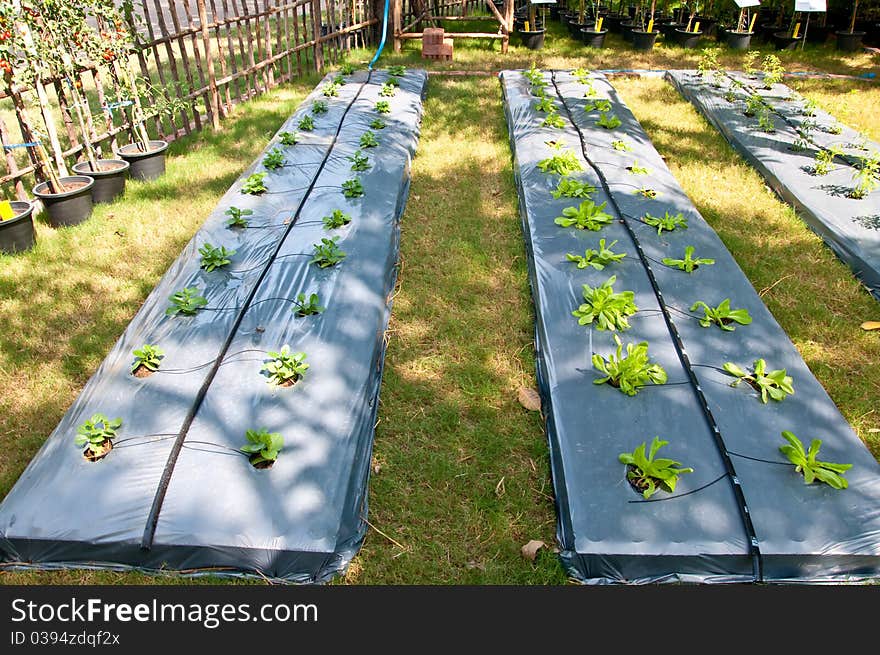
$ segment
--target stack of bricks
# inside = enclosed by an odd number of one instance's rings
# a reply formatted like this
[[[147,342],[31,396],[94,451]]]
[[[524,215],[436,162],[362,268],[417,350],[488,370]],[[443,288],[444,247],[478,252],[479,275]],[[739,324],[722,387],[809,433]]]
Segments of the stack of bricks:
[[[422,58],[441,60],[451,60],[453,55],[453,38],[444,38],[445,33],[443,28],[425,28],[423,32],[422,41]]]

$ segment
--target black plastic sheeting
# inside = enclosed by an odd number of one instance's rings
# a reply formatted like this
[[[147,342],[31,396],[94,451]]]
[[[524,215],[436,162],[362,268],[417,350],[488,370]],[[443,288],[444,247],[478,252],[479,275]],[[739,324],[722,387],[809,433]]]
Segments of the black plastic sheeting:
[[[587,87],[567,72],[544,72],[543,79],[566,127],[544,127],[527,79],[518,71],[501,72],[530,268],[530,280],[536,313],[537,377],[547,424],[562,560],[571,576],[589,584],[667,582],[846,582],[880,577],[880,466],[839,412],[721,242],[692,205],[629,110],[602,76],[591,76],[596,97],[607,99],[622,125],[610,131],[595,125],[599,111],[585,109]],[[632,398],[609,386],[592,384],[601,375],[591,366],[592,353],[611,354],[615,347],[611,333],[579,325],[571,313],[582,302],[581,285],[598,286],[615,274],[615,291],[633,290],[639,312],[630,318],[630,328],[618,334],[624,343],[648,342],[650,359],[664,366],[669,378],[666,385],[647,385]],[[559,227],[553,220],[580,199],[550,196],[560,177],[537,169],[538,162],[554,154],[549,141],[561,142],[585,167],[570,177],[595,185],[593,199],[617,220],[597,232]],[[628,483],[617,456],[656,436],[671,442],[658,453],[696,469],[681,476],[674,494],[659,492],[646,502]],[[854,464],[846,474],[850,488],[838,491],[824,485],[807,485],[779,451],[782,430],[790,430],[805,442],[822,438],[821,460]],[[764,405],[748,384],[735,388],[721,368],[729,360],[747,369],[762,356],[771,369],[785,368],[794,380],[795,395]],[[726,298],[748,310],[754,321],[731,332],[702,327],[690,308],[698,299],[714,306]],[[601,271],[577,268],[565,255],[580,254],[603,238],[628,256]],[[661,234],[639,220],[647,213],[662,217],[666,211],[685,215],[689,228]],[[663,257],[681,258],[688,245],[695,246],[695,256],[715,259],[689,274],[661,264]],[[647,175],[634,174],[627,167],[637,163],[649,171]],[[619,152],[610,145],[622,139],[631,149]],[[636,192],[644,187],[658,192],[654,199]]]
[[[849,198],[847,194],[854,186],[853,177],[861,156],[880,153],[880,144],[863,139],[861,135],[818,108],[806,111],[806,99],[783,84],[775,83],[765,90],[760,74],[757,79],[734,72],[704,79],[695,71],[668,71],[667,80],[706,117],[782,199],[793,206],[806,223],[854,273],[875,297],[880,301],[880,190],[875,190],[862,199]],[[758,118],[744,116],[746,98],[753,94],[760,95],[770,108],[775,131],[769,134],[758,127]],[[840,147],[843,156],[835,158],[834,170],[823,176],[812,174],[818,149]],[[802,151],[792,149],[807,120],[816,126],[808,132],[810,144]],[[736,97],[732,102],[724,98],[729,91]],[[733,85],[735,79],[742,87]]]
[[[335,75],[328,75],[276,134],[263,153],[232,186],[148,298],[127,329],[0,506],[0,549],[7,565],[41,568],[80,567],[250,574],[296,582],[323,582],[345,569],[365,537],[369,467],[384,355],[384,339],[396,277],[400,220],[409,190],[410,162],[416,148],[427,76],[424,71],[408,70],[393,97],[379,97],[387,71],[359,72],[347,77],[334,98],[322,94]],[[100,462],[87,462],[73,440],[78,425],[97,412],[123,420],[114,449]],[[268,353],[284,346],[306,353],[310,369],[292,388],[270,385],[261,370]],[[245,430],[263,428],[283,434],[285,445],[273,467],[258,471],[238,449],[246,443]],[[183,287],[197,286],[209,303],[193,317],[165,316],[169,295]],[[131,375],[132,351],[147,342],[165,350],[160,371],[144,379]],[[365,172],[352,172],[349,157],[358,149],[360,137],[378,116],[386,121],[385,129],[372,129],[380,145],[362,149],[373,166]],[[314,243],[336,236],[347,257],[335,266],[323,269],[311,263]],[[236,250],[229,266],[209,272],[200,268],[199,247],[206,243]],[[318,293],[324,313],[298,318],[293,301],[299,293]],[[227,228],[227,208],[252,209],[248,228]],[[253,172],[265,172],[266,193],[251,196],[240,189]],[[336,208],[353,218],[344,228],[326,230],[321,220]],[[278,146],[287,162],[280,170],[265,171],[262,156]],[[355,177],[363,181],[364,197],[347,199],[340,184]],[[280,132],[300,134],[295,146],[280,145]],[[313,115],[314,131],[297,129],[301,117]],[[387,100],[392,112],[382,115],[374,109],[378,100]],[[327,102],[327,113],[313,114],[314,101]]]

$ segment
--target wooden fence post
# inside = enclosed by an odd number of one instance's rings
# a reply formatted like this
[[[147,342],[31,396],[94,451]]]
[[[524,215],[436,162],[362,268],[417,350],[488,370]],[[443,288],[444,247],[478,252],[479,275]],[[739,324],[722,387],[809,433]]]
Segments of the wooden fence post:
[[[324,67],[323,45],[321,39],[321,28],[322,24],[321,11],[321,0],[311,0],[311,9],[313,29],[313,38],[315,43],[314,50],[314,58],[316,71],[321,72]]]
[[[402,47],[402,41],[399,37],[402,25],[402,0],[390,0],[391,2],[390,10],[391,14],[391,27],[393,38],[393,46],[394,52],[400,52]]]
[[[220,97],[216,82],[216,77],[211,43],[211,39],[208,28],[207,12],[205,0],[197,0],[198,15],[201,26],[201,31],[202,39],[205,51],[205,58],[207,66],[210,104],[210,111],[209,111],[212,127],[215,131],[220,129],[220,116],[221,112]]]

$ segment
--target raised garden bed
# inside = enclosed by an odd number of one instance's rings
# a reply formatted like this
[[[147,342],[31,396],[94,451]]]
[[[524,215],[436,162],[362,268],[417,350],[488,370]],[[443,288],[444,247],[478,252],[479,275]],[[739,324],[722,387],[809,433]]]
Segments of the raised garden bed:
[[[853,272],[875,297],[880,299],[880,189],[865,187],[863,197],[857,197],[858,174],[866,158],[880,153],[880,144],[869,141],[825,112],[813,107],[801,96],[779,82],[765,84],[761,73],[754,78],[738,73],[727,73],[705,80],[695,71],[668,71],[667,78],[725,137],[738,152],[764,177],[768,184],[783,200],[792,205],[803,219]],[[824,171],[818,164],[823,157],[827,160]]]
[[[257,575],[300,582],[323,581],[344,570],[361,543],[366,529],[366,486],[384,354],[384,337],[396,275],[400,219],[409,190],[409,162],[416,149],[426,72],[405,70],[392,77],[387,71],[357,72],[335,83],[336,74],[328,75],[273,138],[263,153],[233,185],[142,306],[115,346],[0,506],[0,550],[6,563],[35,568],[88,566]],[[73,436],[94,414],[121,419],[110,451],[97,461],[89,461]],[[286,382],[278,353],[306,353],[307,370]],[[262,435],[281,435],[281,450],[271,446],[244,451]],[[159,347],[161,354],[150,357],[144,345]],[[324,221],[338,212],[348,221]],[[144,370],[139,361],[150,362],[155,370]]]
[[[723,245],[686,197],[640,126],[603,77],[584,73],[503,71],[502,79],[536,311],[537,373],[550,446],[562,560],[572,576],[588,583],[683,582],[840,581],[880,577],[880,521],[873,510],[880,498],[880,466],[841,415]],[[614,275],[614,292],[631,291],[636,310],[616,332],[623,344],[647,343],[649,361],[663,367],[666,383],[648,383],[632,397],[604,382],[596,360],[609,361],[616,348],[612,332],[595,324],[580,324],[573,311],[584,317],[582,287],[599,287]],[[694,472],[681,473],[673,492],[660,488],[647,499],[635,492],[620,457],[656,437],[669,442],[656,457],[673,459]],[[846,490],[806,481],[779,449],[786,444],[781,433],[790,431],[806,443],[821,438],[821,459],[852,464]],[[594,186],[588,198],[613,219],[593,230],[563,227],[554,220],[586,199],[551,195],[563,178]],[[784,370],[795,392],[762,402],[760,391],[724,370],[728,362],[749,370],[763,357],[771,370]],[[599,270],[569,257],[596,248],[600,238],[626,257]],[[707,321],[699,300],[716,309],[726,299],[750,318],[747,324]],[[552,174],[547,159],[564,153],[573,161],[567,175]],[[682,270],[688,251],[699,265],[689,273]],[[557,122],[535,107],[555,105]]]

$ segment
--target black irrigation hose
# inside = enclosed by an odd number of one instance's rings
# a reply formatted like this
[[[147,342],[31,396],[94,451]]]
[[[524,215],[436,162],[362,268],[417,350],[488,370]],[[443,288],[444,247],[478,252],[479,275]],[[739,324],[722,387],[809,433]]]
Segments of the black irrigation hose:
[[[183,374],[193,372],[214,364],[217,360],[217,357],[209,361],[190,368],[174,369],[164,369],[160,368],[153,372],[157,374],[161,373],[168,374]],[[264,353],[267,351],[260,349],[244,349],[228,355],[224,356],[220,365],[234,361],[259,361],[257,360],[248,359],[240,360],[232,360],[231,358],[237,355],[252,352],[259,352]]]
[[[715,479],[699,487],[683,493],[660,498],[626,501],[630,504],[636,504],[662,502],[684,497],[696,493],[705,489],[730,476],[726,472]]]
[[[248,309],[253,301],[269,271],[273,261],[269,261],[253,287],[230,330],[217,358],[201,386],[173,445],[161,477],[147,520],[140,547],[144,550],[151,549],[160,512],[174,468],[185,439],[199,409],[218,371],[224,355],[231,345]],[[272,260],[277,256],[292,228],[296,223],[312,191],[317,187],[317,182],[337,142],[345,119],[364,89],[370,82],[372,75],[371,70],[342,114],[326,154],[311,183],[305,192],[284,233],[279,240],[273,253]]]
[[[728,451],[730,455],[732,455],[740,458],[758,462],[772,464],[788,466],[793,466],[792,462],[783,462],[772,460],[763,459],[737,453],[732,451]]]
[[[752,558],[754,575],[757,582],[763,581],[763,568],[758,539],[742,487],[716,421],[691,364],[680,335],[665,302],[653,271],[643,250],[640,241],[628,221],[624,220],[623,223],[636,248],[663,313],[664,319],[673,338],[673,342],[680,360],[691,381],[692,387],[701,407],[732,484],[737,503],[749,543],[750,554]],[[582,130],[575,121],[571,111],[556,82],[556,73],[551,71],[551,80],[553,85],[571,124],[578,134],[583,156],[600,180],[616,212],[622,216],[620,209],[611,191],[610,185],[601,171],[595,166],[587,153],[586,140]]]

